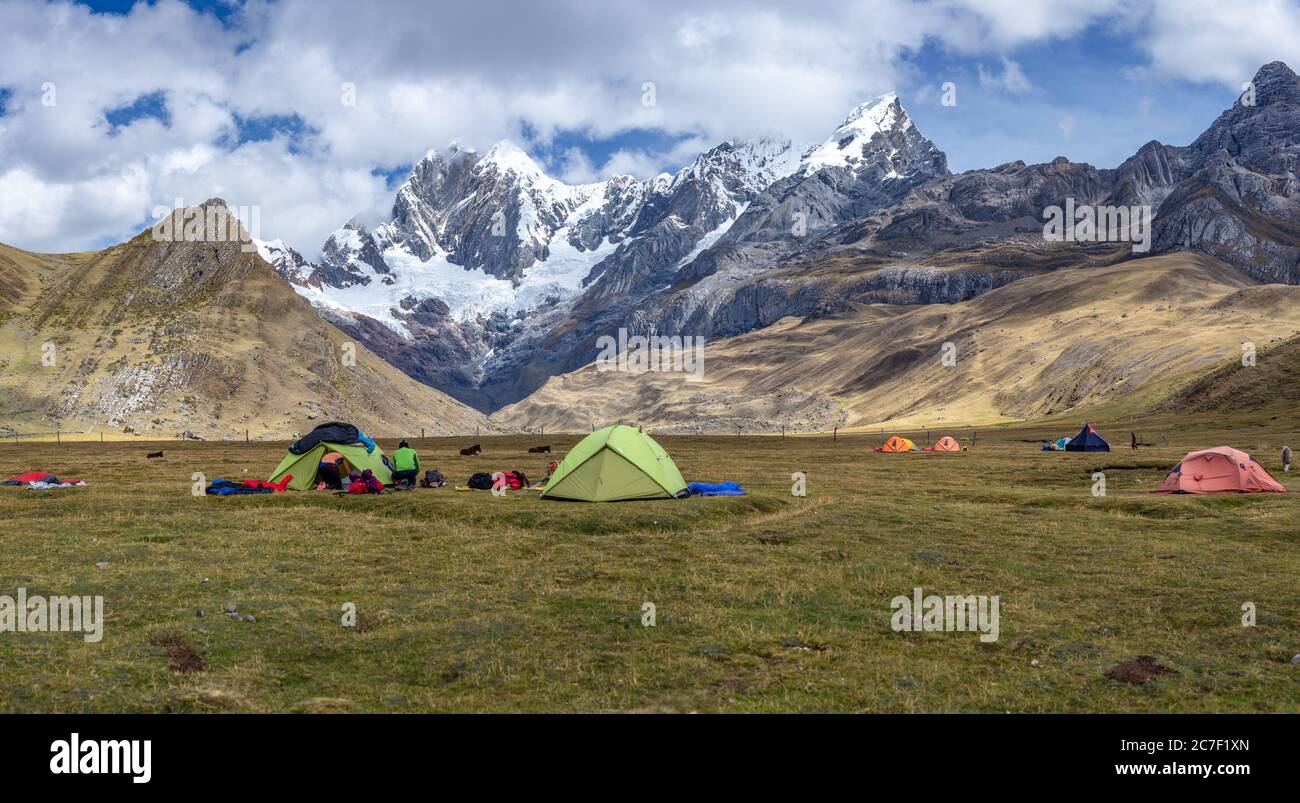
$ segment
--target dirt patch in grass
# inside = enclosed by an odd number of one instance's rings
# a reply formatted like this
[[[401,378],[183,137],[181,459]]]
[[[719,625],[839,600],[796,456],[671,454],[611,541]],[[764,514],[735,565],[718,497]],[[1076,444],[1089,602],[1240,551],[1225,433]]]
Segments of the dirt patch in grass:
[[[175,672],[185,674],[205,671],[206,667],[204,660],[192,646],[178,636],[172,635],[156,636],[150,639],[149,645],[165,649],[171,669]]]
[[[963,565],[961,561],[933,550],[921,550],[914,553],[913,557],[918,560],[942,565],[959,566]]]
[[[1156,677],[1167,674],[1179,674],[1176,670],[1158,663],[1152,656],[1141,655],[1112,667],[1104,673],[1106,678],[1119,682],[1142,685]]]
[[[788,532],[783,532],[772,530],[764,530],[753,535],[753,538],[759,543],[765,545],[780,545],[789,544],[808,537]]]
[[[784,648],[798,652],[811,653],[825,653],[830,651],[830,645],[823,643],[806,641],[800,638],[794,637],[788,637],[783,639],[781,643]]]

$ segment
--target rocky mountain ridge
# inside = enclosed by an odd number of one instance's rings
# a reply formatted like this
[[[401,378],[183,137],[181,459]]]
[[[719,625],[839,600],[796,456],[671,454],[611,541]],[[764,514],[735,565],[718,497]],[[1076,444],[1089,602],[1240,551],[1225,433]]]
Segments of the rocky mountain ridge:
[[[1213,255],[1260,282],[1300,283],[1300,210],[1296,205],[1300,81],[1284,63],[1261,67],[1251,96],[1240,98],[1187,147],[1148,142],[1117,168],[1097,168],[1060,157],[1046,164],[1013,163],[952,174],[941,150],[921,133],[893,93],[861,104],[822,143],[802,149],[784,141],[720,144],[677,173],[640,181],[624,176],[589,185],[568,185],[549,177],[523,150],[502,143],[483,155],[460,147],[427,156],[397,192],[391,220],[371,231],[352,223],[332,236],[318,265],[305,264],[288,249],[269,254],[274,264],[327,318],[421,381],[486,411],[523,398],[542,384],[595,358],[597,339],[620,330],[723,338],[760,328],[788,316],[817,317],[852,303],[952,303],[1046,271],[1184,250]],[[1045,209],[1066,206],[1150,208],[1140,249],[1129,241],[1053,242],[1043,237]]]

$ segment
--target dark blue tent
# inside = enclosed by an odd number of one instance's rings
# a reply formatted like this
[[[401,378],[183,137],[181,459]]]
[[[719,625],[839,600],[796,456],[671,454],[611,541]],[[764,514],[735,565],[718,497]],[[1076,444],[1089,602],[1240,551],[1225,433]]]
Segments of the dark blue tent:
[[[1107,452],[1111,451],[1109,445],[1096,431],[1092,426],[1085,423],[1082,430],[1065,446],[1065,451]]]

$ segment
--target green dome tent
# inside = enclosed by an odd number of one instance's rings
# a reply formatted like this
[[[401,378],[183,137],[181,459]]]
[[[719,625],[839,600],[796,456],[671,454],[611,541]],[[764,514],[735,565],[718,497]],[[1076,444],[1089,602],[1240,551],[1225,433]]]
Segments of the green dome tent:
[[[291,451],[285,456],[268,481],[277,484],[287,475],[293,475],[287,487],[294,490],[309,490],[317,486],[317,472],[322,458],[333,451],[344,457],[351,468],[360,471],[371,469],[374,475],[386,486],[392,484],[392,475],[383,451],[377,446],[370,452],[364,444],[344,444],[321,441],[300,455]]]
[[[638,429],[623,425],[616,425],[598,430],[582,440],[568,453],[547,484],[541,496],[545,498],[582,501],[618,501],[623,500],[672,498],[685,494],[686,484],[674,462],[657,442]]]

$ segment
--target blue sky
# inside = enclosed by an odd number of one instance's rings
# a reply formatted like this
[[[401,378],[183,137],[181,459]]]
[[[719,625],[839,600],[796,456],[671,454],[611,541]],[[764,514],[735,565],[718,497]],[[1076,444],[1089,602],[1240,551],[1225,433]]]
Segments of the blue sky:
[[[396,185],[425,153],[453,142],[483,150],[502,138],[513,139],[556,177],[585,182],[625,171],[641,177],[679,168],[722,139],[785,135],[799,142],[819,142],[861,101],[894,89],[922,132],[944,150],[954,171],[1062,156],[1113,168],[1150,139],[1186,145],[1211,123],[1261,64],[1278,58],[1300,66],[1300,2],[1269,0],[1095,0],[1074,8],[1049,0],[832,0],[802,9],[777,0],[666,0],[604,4],[575,0],[530,4],[499,0],[433,5],[420,0],[350,3],[339,0],[167,0],[133,3],[116,0],[8,0],[0,5],[0,240],[46,251],[97,246],[129,236],[160,205],[219,196],[263,208],[264,238],[280,237],[310,256],[329,232],[354,215],[382,219]],[[956,84],[956,105],[940,103],[945,82]],[[58,105],[42,100],[45,85],[57,86]],[[351,86],[355,102],[342,102],[340,89]],[[652,84],[656,101],[647,105],[643,89]]]
[[[1029,45],[992,54],[963,54],[932,40],[901,57],[905,80],[895,88],[919,127],[947,153],[954,171],[991,166],[1017,159],[1040,163],[1060,155],[1104,167],[1115,166],[1151,138],[1174,144],[1188,144],[1237,96],[1219,83],[1180,81],[1141,72],[1147,60],[1134,35],[1119,35],[1101,21],[1073,36],[1052,41],[1049,47]],[[703,132],[673,132],[650,128],[633,128],[604,137],[582,129],[560,129],[541,142],[526,121],[521,121],[520,138],[538,161],[552,170],[562,169],[566,152],[579,148],[593,165],[605,165],[618,151],[671,152],[673,145]],[[238,142],[265,140],[280,130],[300,137],[311,128],[297,115],[239,118]],[[1004,68],[1003,57],[1014,60],[1031,86],[1016,92],[980,81],[980,71],[995,78]],[[164,117],[159,96],[154,94],[116,111],[115,125],[146,116]],[[240,5],[234,0],[187,0],[187,5],[227,23]],[[127,14],[136,3],[131,0],[85,0],[82,4],[100,13]],[[404,177],[411,163],[376,166],[375,172],[393,183]],[[946,107],[939,102],[943,82],[957,83],[958,104]],[[689,154],[661,165],[670,171],[691,161]],[[829,132],[839,120],[826,119],[823,125]]]
[[[1222,84],[1189,81],[1151,74],[1141,68],[1146,63],[1133,40],[1117,37],[1100,25],[1092,25],[1078,37],[1053,43],[1051,47],[1022,47],[1004,54],[1015,62],[1032,87],[1014,92],[980,83],[980,68],[988,75],[1003,72],[1001,58],[967,58],[928,45],[906,62],[914,66],[918,81],[900,87],[900,96],[919,128],[946,152],[954,171],[991,166],[1019,159],[1034,164],[1061,156],[1102,167],[1115,167],[1152,138],[1175,146],[1188,144],[1237,98],[1237,93]],[[949,76],[957,85],[958,105],[942,107],[931,76]]]
[[[186,4],[200,12],[209,13],[222,20],[228,19],[238,8],[239,3],[231,0],[185,0]],[[142,0],[91,0],[80,3],[97,12],[125,15],[130,12],[134,5]]]

